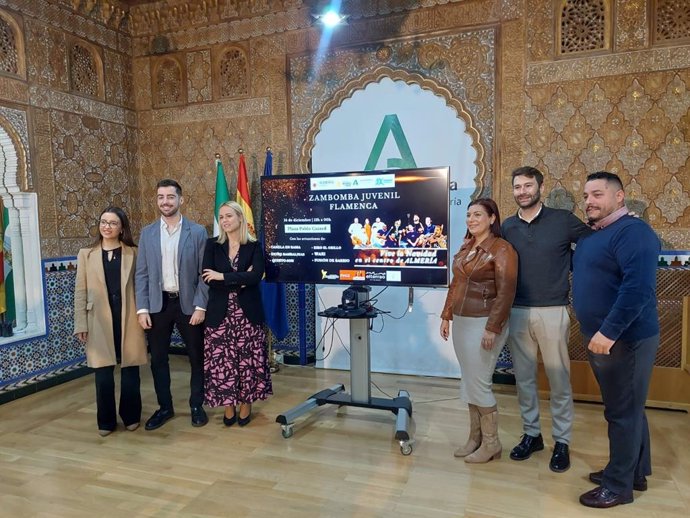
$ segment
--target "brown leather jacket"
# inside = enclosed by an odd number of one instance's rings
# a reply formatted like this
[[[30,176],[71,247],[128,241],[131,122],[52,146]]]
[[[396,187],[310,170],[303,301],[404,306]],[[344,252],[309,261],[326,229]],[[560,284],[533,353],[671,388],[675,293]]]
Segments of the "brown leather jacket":
[[[508,242],[492,235],[478,245],[473,238],[463,245],[453,260],[453,277],[441,316],[445,320],[452,320],[452,314],[473,317],[489,317],[486,326],[486,330],[499,334],[509,317],[516,289],[518,260],[516,252]]]

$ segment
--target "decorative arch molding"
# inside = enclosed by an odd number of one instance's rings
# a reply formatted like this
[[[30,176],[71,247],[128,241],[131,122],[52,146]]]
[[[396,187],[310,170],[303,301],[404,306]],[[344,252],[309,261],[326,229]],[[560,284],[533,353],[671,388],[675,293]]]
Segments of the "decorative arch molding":
[[[414,84],[444,99],[447,105],[455,110],[459,118],[465,122],[467,133],[471,136],[472,146],[476,152],[476,158],[474,162],[477,168],[477,174],[475,178],[476,189],[473,196],[484,191],[485,177],[487,168],[485,162],[485,149],[481,143],[480,134],[475,125],[472,116],[466,109],[461,100],[454,96],[451,91],[432,79],[426,78],[419,74],[401,70],[396,70],[386,66],[382,66],[347,83],[328,100],[315,115],[305,135],[304,141],[299,153],[299,171],[308,171],[311,154],[315,144],[316,137],[321,130],[322,124],[329,118],[333,111],[340,107],[345,100],[352,97],[355,92],[365,89],[369,84],[378,82],[382,79],[388,78],[394,81],[402,81],[408,84]]]
[[[7,24],[9,29],[12,33],[14,42],[14,51],[16,54],[16,72],[6,70],[2,70],[2,73],[14,75],[23,79],[26,79],[26,67],[23,30],[15,18],[10,14],[0,8],[0,19]],[[8,48],[4,50],[7,52]]]
[[[9,242],[9,249],[5,252],[11,254],[12,273],[14,281],[15,321],[13,326],[15,335],[11,338],[0,338],[0,344],[41,336],[46,334],[46,325],[41,263],[40,238],[38,223],[37,193],[22,191],[17,181],[21,162],[26,171],[26,154],[21,145],[16,131],[8,120],[0,115],[0,198],[8,213],[8,224],[5,234],[5,243]]]
[[[0,131],[4,131],[11,144],[14,151],[15,160],[11,166],[3,168],[4,173],[2,179],[0,190],[3,188],[8,189],[15,189],[15,192],[25,191],[29,189],[29,183],[27,171],[27,165],[28,161],[25,147],[22,143],[20,135],[11,123],[0,114]]]

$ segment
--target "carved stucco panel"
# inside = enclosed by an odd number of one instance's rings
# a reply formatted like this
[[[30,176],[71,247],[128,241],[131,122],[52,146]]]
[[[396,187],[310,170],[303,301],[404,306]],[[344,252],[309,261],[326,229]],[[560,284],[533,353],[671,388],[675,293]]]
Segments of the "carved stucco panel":
[[[610,77],[675,69],[685,69],[690,67],[690,45],[671,48],[661,48],[621,53],[562,60],[551,62],[527,64],[527,85],[553,82],[555,77],[560,81],[578,81],[585,77],[589,78]]]
[[[667,134],[665,143],[660,146],[658,151],[659,155],[664,157],[664,162],[671,174],[679,173],[681,168],[683,167],[690,156],[690,144],[685,139],[682,133],[678,127],[674,126],[672,130]]]
[[[626,205],[638,215],[643,216],[650,204],[650,199],[643,191],[641,186],[634,177],[626,186]]]
[[[581,106],[580,111],[594,130],[598,130],[606,120],[609,114],[613,110],[613,105],[600,85],[597,82],[589,92],[586,99]]]
[[[418,74],[435,82],[450,91],[455,98],[461,100],[471,117],[481,137],[487,163],[490,164],[493,155],[495,87],[495,33],[493,29],[480,29],[448,35],[421,38],[413,45],[407,40],[386,43],[390,50],[390,63],[406,73]],[[310,127],[315,116],[332,97],[347,84],[381,67],[379,45],[365,45],[357,48],[337,48],[324,56],[317,70],[314,55],[298,56],[289,59],[290,93],[294,163],[302,169],[306,162],[304,149],[306,133]]]
[[[57,217],[57,234],[60,239],[82,239],[87,235],[90,240],[97,235],[97,217],[105,206],[113,204],[127,208],[131,205],[129,184],[131,175],[129,154],[131,147],[127,141],[127,130],[125,126],[87,116],[53,110],[50,114],[53,168]]]
[[[615,8],[616,22],[616,50],[621,51],[626,51],[643,48],[648,44],[649,34],[649,24],[647,12],[647,0],[616,0]]]
[[[526,31],[528,55],[531,61],[542,61],[553,58],[554,52],[554,13],[552,2],[541,0],[526,0],[526,10],[529,14],[527,21],[527,33]]]
[[[152,105],[150,58],[137,58],[132,61],[133,69],[133,90],[138,93],[134,96],[135,102],[135,106],[137,110],[149,110]]]
[[[580,158],[586,170],[590,172],[598,171],[604,169],[606,165],[612,158],[612,153],[610,149],[606,144],[603,138],[596,133],[589,141],[586,148],[580,153]]]
[[[562,209],[572,211],[577,207],[573,195],[564,188],[559,181],[553,187],[545,198],[545,204],[549,207]]]
[[[665,94],[658,104],[664,111],[669,119],[674,123],[678,123],[683,115],[685,115],[690,108],[690,91],[687,84],[681,78],[679,74],[675,74],[673,80],[669,83]]]
[[[128,56],[106,50],[104,53],[104,59],[106,99],[108,102],[129,108],[134,108],[134,97],[132,94],[133,79],[132,74],[132,64],[131,60]]]
[[[601,135],[605,135],[607,145],[613,153],[617,153],[621,147],[632,133],[632,127],[616,106],[609,114],[605,122],[597,131]]]
[[[25,21],[35,19],[47,25],[57,28],[104,47],[126,53],[130,52],[131,42],[129,34],[125,31],[119,31],[105,26],[102,22],[74,12],[73,1],[37,0],[3,0],[3,4],[14,11],[21,12],[24,17]]]
[[[638,130],[644,140],[651,148],[656,149],[665,141],[666,137],[672,126],[671,122],[662,109],[655,104],[645,115],[640,122],[638,126]]]
[[[632,177],[638,174],[647,160],[651,157],[652,150],[645,142],[641,135],[634,129],[627,139],[623,147],[619,150],[618,155],[624,164],[627,171]]]
[[[69,90],[69,83],[67,71],[66,34],[31,19],[25,19],[26,34],[27,72],[30,81],[65,91]]]
[[[152,124],[157,125],[165,125],[173,123],[178,123],[201,122],[208,120],[241,118],[251,116],[267,115],[270,114],[270,105],[268,99],[264,98],[253,98],[251,99],[246,99],[194,105],[189,105],[182,107],[159,109],[152,111]]]
[[[136,116],[134,111],[92,99],[53,90],[49,88],[37,85],[30,86],[30,94],[31,104],[38,107],[49,109],[56,108],[73,113],[90,116],[99,119],[129,126],[134,126],[136,122]]]
[[[191,103],[207,101],[211,100],[212,96],[211,71],[211,57],[210,50],[207,49],[199,51],[187,53],[186,58],[187,67],[188,93],[188,102]]]
[[[626,93],[625,97],[620,103],[620,108],[633,126],[638,126],[645,115],[652,107],[652,99],[644,90],[636,77],[630,85]]]
[[[656,230],[661,239],[663,244],[663,248],[670,249],[685,250],[690,242],[690,229],[674,228],[672,229],[658,229]]]
[[[569,149],[576,155],[580,153],[588,144],[594,133],[594,132],[584,116],[578,111],[570,120],[562,133]]]
[[[674,223],[680,218],[690,205],[690,197],[676,177],[674,175],[665,186],[662,194],[655,202],[661,211],[664,218],[670,223]]]
[[[565,126],[575,113],[576,109],[574,105],[560,87],[551,100],[544,108],[544,114],[552,127],[558,132],[562,132]]]
[[[26,82],[3,76],[0,79],[0,99],[4,99],[23,104],[27,103],[28,99],[28,87]]]
[[[555,178],[560,179],[566,174],[572,161],[572,154],[562,136],[559,134],[552,144],[549,151],[544,154],[543,161],[549,174]]]

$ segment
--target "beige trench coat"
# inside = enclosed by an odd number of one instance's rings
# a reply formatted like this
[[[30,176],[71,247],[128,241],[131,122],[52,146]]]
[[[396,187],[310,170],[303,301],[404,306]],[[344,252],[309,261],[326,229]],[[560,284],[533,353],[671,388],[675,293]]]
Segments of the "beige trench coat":
[[[96,368],[117,364],[114,342],[112,317],[108,298],[106,281],[103,267],[101,246],[91,248],[81,249],[78,254],[76,283],[74,302],[74,333],[88,332],[86,347],[87,363],[89,367]],[[147,355],[144,331],[138,323],[135,302],[134,276],[136,249],[122,243],[121,275],[122,309],[122,353],[121,364],[124,367],[147,364]]]

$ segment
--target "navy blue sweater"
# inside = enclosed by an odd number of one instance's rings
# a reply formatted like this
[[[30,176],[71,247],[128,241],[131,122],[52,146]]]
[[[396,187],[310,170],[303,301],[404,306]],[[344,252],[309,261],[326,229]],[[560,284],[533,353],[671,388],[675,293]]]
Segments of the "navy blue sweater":
[[[660,243],[659,239],[651,227],[639,218],[624,216],[606,227],[580,239],[575,250],[573,261],[573,305],[584,336],[591,337],[599,330],[606,337],[613,340],[635,341],[653,336],[659,333],[656,293],[656,273]]]

